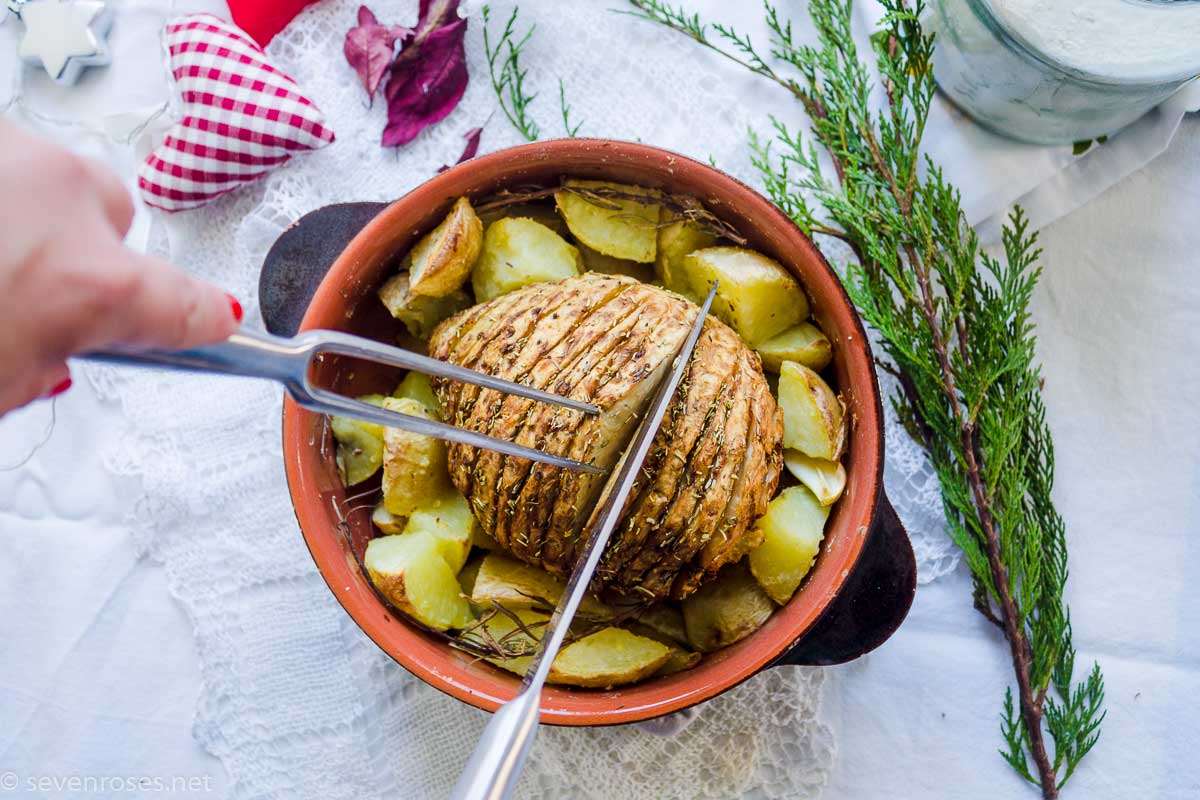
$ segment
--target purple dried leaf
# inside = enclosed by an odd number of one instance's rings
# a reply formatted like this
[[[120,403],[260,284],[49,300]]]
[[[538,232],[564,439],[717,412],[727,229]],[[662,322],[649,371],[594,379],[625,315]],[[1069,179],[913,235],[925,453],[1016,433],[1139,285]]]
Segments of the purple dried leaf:
[[[372,101],[382,79],[395,54],[395,42],[406,42],[415,33],[412,29],[401,26],[387,26],[379,24],[375,14],[365,6],[360,6],[358,13],[358,25],[348,31],[344,45],[344,54],[348,62],[358,75]]]
[[[428,31],[425,18],[419,23],[417,36],[396,58],[389,69],[389,79],[385,91],[388,107],[388,121],[382,136],[382,146],[399,146],[411,141],[427,126],[443,119],[454,109],[465,92],[468,81],[464,44],[466,20],[456,18],[457,0],[423,0],[420,9],[440,14],[440,18],[454,18],[452,22]]]
[[[477,127],[468,131],[464,136],[466,144],[462,153],[456,161],[456,165],[474,157],[477,153],[479,148],[481,135],[483,127]],[[451,165],[443,165],[437,171],[438,174],[446,171],[451,168]]]

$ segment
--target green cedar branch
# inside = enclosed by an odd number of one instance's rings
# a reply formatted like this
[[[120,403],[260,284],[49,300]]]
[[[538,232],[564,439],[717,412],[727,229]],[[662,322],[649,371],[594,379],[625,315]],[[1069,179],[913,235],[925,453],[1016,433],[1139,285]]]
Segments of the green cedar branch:
[[[770,48],[764,56],[747,37],[720,25],[706,26],[698,16],[655,0],[632,0],[630,13],[673,29],[789,91],[809,114],[812,138],[824,149],[836,175],[826,178],[814,143],[775,120],[770,141],[751,135],[752,160],[774,202],[810,234],[831,235],[848,242],[855,258],[846,273],[846,288],[866,320],[877,331],[901,390],[891,399],[901,421],[926,448],[941,485],[949,532],[962,551],[974,579],[973,605],[1006,636],[1017,688],[1006,692],[1001,732],[1006,744],[1000,755],[1022,776],[1052,799],[1096,741],[1103,716],[1104,683],[1097,664],[1080,684],[1072,684],[1075,654],[1064,596],[1067,562],[1064,524],[1050,498],[1054,471],[1052,439],[1046,423],[1029,303],[1040,273],[1036,237],[1019,209],[1004,230],[1002,260],[986,254],[963,217],[960,194],[919,150],[936,85],[929,70],[934,40],[920,29],[921,2],[909,9],[903,0],[884,0],[883,28],[871,38],[874,64],[888,102],[881,112],[871,106],[875,82],[852,37],[850,0],[809,0],[808,9],[818,37],[815,46],[796,43],[789,23],[766,3]]]

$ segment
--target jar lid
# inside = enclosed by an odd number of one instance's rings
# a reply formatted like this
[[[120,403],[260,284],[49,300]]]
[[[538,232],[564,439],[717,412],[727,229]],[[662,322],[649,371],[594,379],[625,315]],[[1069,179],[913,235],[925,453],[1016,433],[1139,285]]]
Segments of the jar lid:
[[[1083,77],[1109,83],[1132,84],[1154,84],[1180,81],[1200,74],[1200,0],[1089,0],[1077,3],[1060,0],[982,0],[995,19],[1016,40],[1045,60]]]

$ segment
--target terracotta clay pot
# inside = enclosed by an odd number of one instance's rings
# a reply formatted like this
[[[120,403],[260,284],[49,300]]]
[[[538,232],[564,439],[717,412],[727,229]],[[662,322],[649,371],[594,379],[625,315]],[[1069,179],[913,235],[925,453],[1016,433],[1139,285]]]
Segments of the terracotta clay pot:
[[[613,141],[577,139],[530,144],[476,158],[440,174],[390,205],[359,203],[330,206],[306,216],[279,239],[265,263],[260,295],[269,330],[283,334],[295,333],[296,312],[313,292],[298,328],[332,328],[391,342],[401,329],[376,298],[375,289],[396,270],[400,256],[441,219],[459,195],[479,199],[509,187],[554,184],[564,176],[613,180],[693,195],[747,237],[750,246],[778,260],[799,279],[812,302],[814,318],[833,342],[835,382],[847,405],[851,436],[844,462],[849,477],[845,494],[832,509],[820,555],[800,591],[750,638],[705,657],[694,669],[611,691],[548,687],[542,697],[542,722],[567,725],[598,725],[644,720],[688,707],[725,691],[764,668],[778,664],[830,664],[852,659],[882,643],[903,620],[912,599],[916,571],[910,544],[882,490],[883,428],[880,398],[870,350],[863,327],[837,278],[813,243],[769,201],[736,180],[708,166],[651,146]],[[516,677],[459,651],[388,610],[361,571],[359,561],[372,532],[367,508],[351,512],[333,460],[334,446],[324,418],[287,401],[284,408],[283,443],[287,476],[300,527],[316,564],[336,597],[360,627],[389,655],[425,682],[479,708],[492,710],[515,694]],[[331,359],[316,366],[314,380],[344,392],[391,391],[397,376],[363,364]]]

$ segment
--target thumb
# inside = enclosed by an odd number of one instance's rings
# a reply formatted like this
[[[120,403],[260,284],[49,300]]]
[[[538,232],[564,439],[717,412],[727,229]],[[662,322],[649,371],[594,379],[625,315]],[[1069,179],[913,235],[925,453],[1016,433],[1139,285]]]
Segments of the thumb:
[[[132,265],[141,278],[127,297],[123,313],[111,333],[113,342],[148,347],[183,349],[221,341],[235,332],[242,318],[242,308],[236,299],[217,287],[192,277],[180,269],[150,256],[131,254],[136,263]]]

